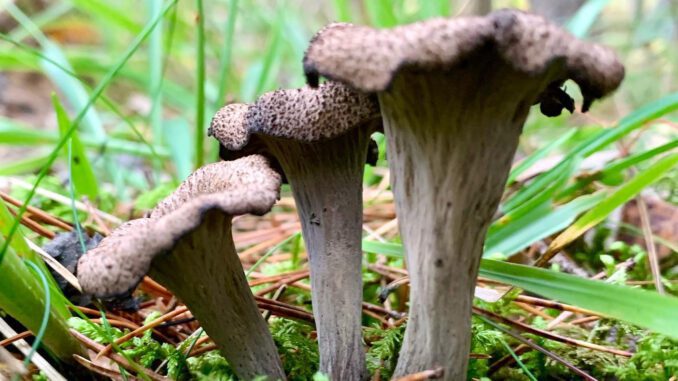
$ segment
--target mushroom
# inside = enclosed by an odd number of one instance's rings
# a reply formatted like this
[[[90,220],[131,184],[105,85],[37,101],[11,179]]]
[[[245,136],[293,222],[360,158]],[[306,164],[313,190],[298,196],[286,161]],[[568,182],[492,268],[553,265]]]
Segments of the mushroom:
[[[545,111],[552,115],[571,105],[559,87],[566,79],[575,80],[583,95],[583,111],[587,110],[593,101],[615,90],[623,78],[624,70],[613,51],[598,45],[580,41],[541,17],[513,10],[500,10],[483,17],[431,20],[383,30],[341,23],[329,25],[315,35],[304,57],[304,68],[309,85],[316,86],[320,75],[378,96],[387,142],[387,153],[400,228],[411,279],[410,315],[404,341],[395,373],[395,377],[443,366],[445,380],[465,379],[470,338],[472,298],[486,231],[500,200],[522,128],[531,105],[537,102],[546,103]]]
[[[292,187],[310,260],[313,311],[317,328],[320,354],[320,370],[334,380],[359,380],[366,376],[361,326],[362,276],[361,272],[362,260],[361,242],[362,234],[362,179],[371,134],[380,126],[380,118],[376,100],[338,83],[326,83],[315,89],[307,88],[275,91],[262,95],[253,105],[231,104],[221,109],[213,119],[208,133],[220,140],[222,157],[257,151],[275,159]]]
[[[86,292],[102,298],[109,298],[131,292],[147,273],[169,288],[186,304],[241,379],[251,379],[263,375],[275,380],[285,378],[275,344],[254,300],[234,245],[231,230],[231,216],[247,213],[260,215],[268,212],[279,196],[280,176],[269,167],[267,159],[257,154],[231,162],[219,162],[204,166],[188,177],[176,191],[157,205],[147,218],[136,219],[123,224],[79,260],[77,274],[80,284]]]

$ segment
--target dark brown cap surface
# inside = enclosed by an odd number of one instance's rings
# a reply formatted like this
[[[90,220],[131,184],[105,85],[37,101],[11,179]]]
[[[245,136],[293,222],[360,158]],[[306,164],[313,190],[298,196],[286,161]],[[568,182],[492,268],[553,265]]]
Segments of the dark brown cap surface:
[[[543,17],[514,10],[500,10],[483,17],[469,17],[449,19],[434,19],[389,29],[378,29],[341,23],[329,25],[315,35],[304,57],[304,68],[311,86],[317,84],[319,75],[344,83],[366,92],[379,92],[387,89],[396,74],[402,69],[418,70],[449,69],[469,58],[482,49],[491,47],[498,56],[517,71],[537,75],[546,71],[551,64],[564,65],[563,76],[560,80],[573,79],[581,88],[585,98],[585,107],[591,100],[604,96],[617,88],[624,76],[624,68],[613,51],[600,45],[579,40]]]
[[[248,213],[259,214],[266,213],[273,205],[279,196],[280,176],[269,167],[267,159],[254,155],[230,162],[220,162],[207,165],[199,169],[186,179],[175,192],[160,203],[151,213],[150,218],[142,218],[130,221],[120,226],[94,249],[89,251],[79,260],[77,272],[78,279],[85,292],[100,297],[109,297],[123,294],[133,289],[149,270],[153,258],[172,249],[177,241],[201,224],[204,214],[208,211],[217,209],[228,215],[236,215]],[[232,234],[229,232],[217,231],[213,234]]]

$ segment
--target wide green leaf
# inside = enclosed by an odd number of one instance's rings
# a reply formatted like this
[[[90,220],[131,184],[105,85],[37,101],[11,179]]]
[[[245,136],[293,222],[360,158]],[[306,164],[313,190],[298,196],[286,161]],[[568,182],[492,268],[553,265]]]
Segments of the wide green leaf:
[[[521,288],[545,297],[600,313],[606,316],[628,322],[678,339],[678,325],[675,320],[678,315],[678,298],[669,296],[662,296],[654,292],[597,281],[544,269],[492,260],[482,259],[480,270],[480,276]]]
[[[0,308],[33,332],[37,332],[41,325],[43,312],[45,308],[45,292],[44,288],[19,257],[10,247],[7,251],[0,266]],[[65,361],[70,361],[73,354],[84,353],[77,341],[70,335],[66,321],[69,316],[59,313],[55,305],[65,306],[65,302],[59,290],[50,286],[49,291],[53,301],[47,328],[43,342],[56,356]],[[0,241],[4,240],[0,236]]]
[[[654,292],[592,280],[550,270],[482,258],[479,272],[480,276],[521,288],[539,295],[590,310],[612,318],[624,321],[667,335],[678,338],[678,324],[675,324],[675,318],[678,314],[678,298],[660,295]],[[363,240],[363,251],[377,253],[402,259],[404,253],[402,245]]]
[[[78,135],[78,131],[74,131],[71,135],[69,145],[66,149],[66,160],[70,160],[69,169],[70,167],[70,178],[78,195],[86,196],[91,200],[96,200],[99,193],[97,179],[93,169]],[[52,101],[57,117],[58,127],[63,139],[66,135],[71,123],[67,114],[56,95],[52,95]]]
[[[484,256],[500,254],[507,256],[514,254],[536,242],[548,237],[570,226],[578,215],[598,204],[605,196],[602,192],[591,195],[585,195],[573,200],[568,203],[554,208],[547,204],[540,208],[534,208],[528,213],[503,225],[498,221],[489,228],[486,240]]]
[[[627,202],[638,194],[641,190],[663,177],[665,173],[678,164],[678,154],[673,154],[664,157],[646,169],[639,173],[632,179],[617,189],[595,207],[590,210],[580,218],[572,225],[552,241],[547,251],[553,253],[558,251],[591,228],[604,220],[614,210]]]
[[[5,118],[0,117],[0,144],[23,146],[53,145],[59,142],[60,138],[59,134],[52,131],[46,131],[38,130]],[[128,140],[116,138],[108,138],[105,143],[99,143],[85,135],[79,135],[80,140],[85,147],[98,151],[105,150],[112,153],[123,153],[145,157],[153,157],[154,153],[161,158],[165,158],[169,156],[168,150],[162,147],[155,146],[152,151],[146,144]]]

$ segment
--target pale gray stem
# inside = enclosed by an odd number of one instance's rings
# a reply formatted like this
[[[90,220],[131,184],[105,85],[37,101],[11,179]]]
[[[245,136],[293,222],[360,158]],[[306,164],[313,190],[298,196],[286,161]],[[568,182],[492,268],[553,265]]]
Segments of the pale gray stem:
[[[271,380],[284,380],[285,376],[275,344],[255,302],[233,243],[231,232],[231,217],[218,210],[211,210],[204,215],[204,222],[194,231],[180,239],[170,254],[157,256],[153,261],[151,275],[175,293],[187,306],[213,341],[219,346],[220,350],[240,379],[249,380],[265,374]]]
[[[547,75],[532,78],[514,72],[491,53],[469,65],[461,65],[452,71],[427,73],[403,71],[395,77],[390,89],[379,94],[387,142],[387,151],[397,211],[411,281],[410,311],[408,324],[395,375],[399,376],[440,367],[444,368],[444,380],[465,380],[470,343],[471,309],[475,282],[487,228],[498,205],[528,110],[541,90],[545,89]]]
[[[362,178],[370,131],[366,128],[356,128],[341,136],[324,142],[302,143],[287,140],[267,138],[266,142],[279,160],[291,185],[301,221],[303,234],[310,259],[313,309],[318,335],[320,354],[320,371],[328,375],[331,380],[361,380],[367,376],[362,341],[361,323],[362,279],[361,269],[362,261],[361,241],[362,233]]]

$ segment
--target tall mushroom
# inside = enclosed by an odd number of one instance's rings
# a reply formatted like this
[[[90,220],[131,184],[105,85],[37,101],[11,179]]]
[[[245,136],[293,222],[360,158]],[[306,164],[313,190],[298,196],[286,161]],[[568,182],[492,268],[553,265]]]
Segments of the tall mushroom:
[[[253,151],[264,153],[277,160],[291,186],[295,198],[310,259],[313,310],[317,329],[320,352],[320,370],[335,380],[358,380],[366,376],[361,331],[362,277],[361,273],[362,257],[361,245],[362,229],[362,179],[371,132],[380,126],[380,118],[376,100],[338,83],[326,83],[315,89],[307,88],[275,91],[262,95],[253,105],[233,104],[225,106],[213,118],[209,133],[218,139],[223,147],[221,156]]]
[[[583,94],[583,111],[587,110],[593,101],[617,89],[625,71],[612,51],[598,45],[580,41],[541,17],[512,10],[501,10],[482,17],[431,20],[385,30],[347,24],[332,24],[318,32],[311,42],[304,59],[304,68],[310,85],[317,85],[319,74],[363,91],[377,94],[383,118],[391,177],[411,281],[410,316],[395,376],[443,366],[445,380],[465,379],[470,338],[470,321],[473,292],[486,231],[500,200],[521,130],[531,105],[539,101],[546,113],[552,115],[570,107],[570,98],[559,88],[566,79],[574,79]]]
[[[87,252],[79,261],[77,271],[79,281],[85,291],[102,298],[124,294],[134,289],[147,272],[183,300],[241,379],[249,380],[261,375],[277,380],[285,378],[275,344],[256,305],[234,246],[231,231],[231,216],[247,213],[263,214],[270,210],[279,196],[280,176],[268,166],[268,160],[257,154],[231,162],[221,162],[207,165],[199,169],[185,180],[177,190],[154,208],[149,217],[128,221],[103,240],[98,247]]]

